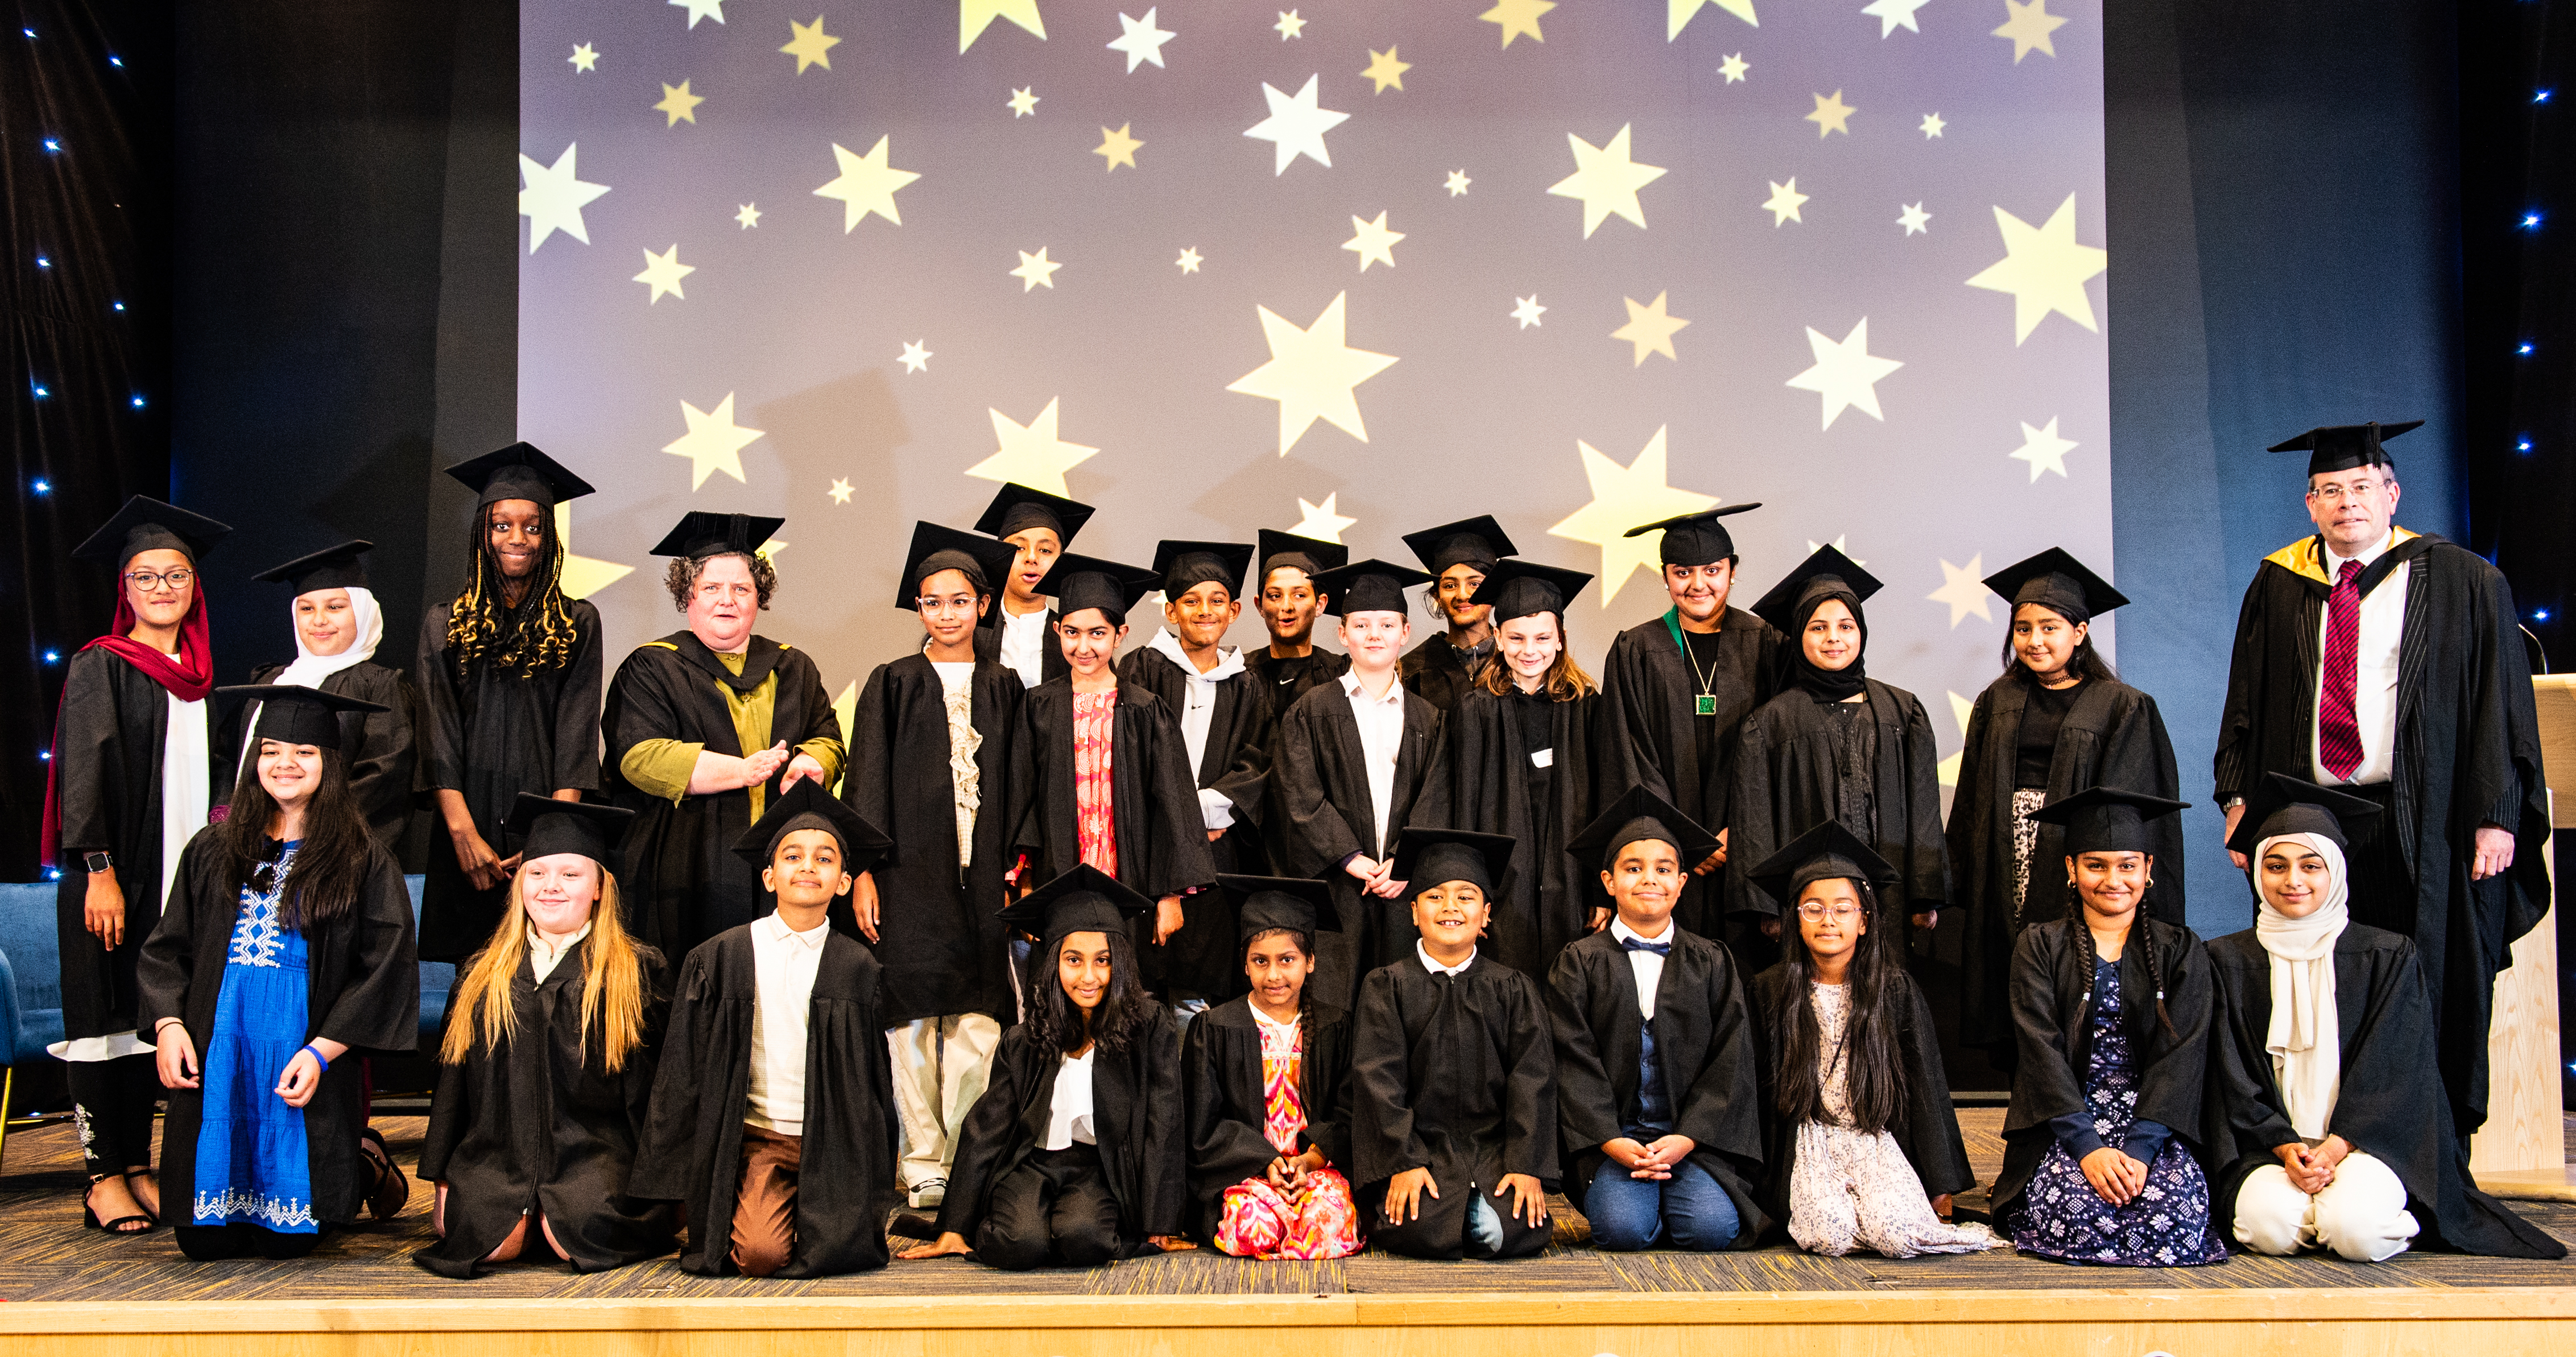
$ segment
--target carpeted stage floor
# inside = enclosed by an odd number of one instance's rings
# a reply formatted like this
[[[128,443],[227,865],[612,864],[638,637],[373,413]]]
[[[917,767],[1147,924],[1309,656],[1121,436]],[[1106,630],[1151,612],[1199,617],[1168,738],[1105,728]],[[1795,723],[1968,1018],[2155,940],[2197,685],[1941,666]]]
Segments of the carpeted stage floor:
[[[428,1185],[415,1182],[411,1205],[397,1221],[345,1230],[304,1261],[191,1264],[179,1254],[167,1229],[124,1240],[79,1227],[79,1161],[72,1127],[56,1124],[9,1135],[0,1187],[0,1300],[25,1301],[444,1299],[455,1298],[661,1298],[730,1296],[1143,1295],[1304,1295],[1361,1293],[1821,1291],[1887,1292],[1914,1289],[2409,1287],[2576,1285],[2576,1261],[2546,1263],[2413,1253],[2374,1268],[2315,1257],[2285,1260],[2240,1257],[2203,1269],[2119,1270],[2074,1267],[1998,1253],[1905,1260],[1813,1257],[1785,1247],[1717,1255],[1658,1252],[1614,1256],[1583,1245],[1588,1228],[1558,1201],[1557,1243],[1537,1258],[1504,1263],[1416,1261],[1377,1252],[1331,1263],[1249,1262],[1200,1251],[1088,1269],[1013,1275],[959,1260],[895,1264],[877,1273],[799,1282],[695,1278],[666,1258],[599,1275],[577,1276],[561,1265],[508,1265],[475,1282],[453,1282],[416,1268],[409,1256],[430,1237]],[[1990,1179],[2001,1161],[2000,1108],[1962,1108],[1969,1153],[1980,1175]],[[2514,1205],[2562,1239],[2576,1244],[2576,1201],[2518,1201]],[[407,1169],[415,1156],[425,1118],[380,1117],[376,1122]]]

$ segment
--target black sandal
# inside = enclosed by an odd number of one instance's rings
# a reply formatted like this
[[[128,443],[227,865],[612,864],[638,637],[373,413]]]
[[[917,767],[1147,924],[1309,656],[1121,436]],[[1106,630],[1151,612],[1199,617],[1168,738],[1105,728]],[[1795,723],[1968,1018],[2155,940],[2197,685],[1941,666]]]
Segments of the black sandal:
[[[102,1222],[96,1213],[91,1199],[98,1184],[114,1176],[121,1179],[123,1175],[107,1174],[93,1176],[83,1198],[83,1223],[86,1228],[102,1230],[113,1235],[130,1236],[147,1233],[158,1224],[157,1219],[146,1212],[129,1215]],[[123,1227],[138,1223],[141,1228],[129,1229]]]
[[[146,1206],[141,1195],[133,1191],[132,1180],[138,1176],[152,1178],[157,1177],[157,1170],[147,1167],[127,1170],[121,1176],[126,1180],[129,1194],[133,1196],[138,1207],[158,1225],[161,1220],[159,1213]]]
[[[367,1202],[370,1213],[377,1221],[389,1221],[395,1218],[407,1203],[411,1188],[407,1175],[392,1159],[380,1133],[370,1126],[361,1129],[362,1153],[373,1162],[377,1170],[374,1185],[368,1193]]]

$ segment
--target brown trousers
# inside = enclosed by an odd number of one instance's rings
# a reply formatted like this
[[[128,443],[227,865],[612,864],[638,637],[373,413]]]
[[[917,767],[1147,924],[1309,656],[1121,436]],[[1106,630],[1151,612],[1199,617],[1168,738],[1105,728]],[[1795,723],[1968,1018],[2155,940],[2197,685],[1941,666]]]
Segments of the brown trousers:
[[[746,1276],[769,1277],[785,1266],[794,1250],[798,1172],[801,1164],[801,1139],[747,1123],[743,1124],[741,1177],[731,1223],[730,1258],[737,1271]]]

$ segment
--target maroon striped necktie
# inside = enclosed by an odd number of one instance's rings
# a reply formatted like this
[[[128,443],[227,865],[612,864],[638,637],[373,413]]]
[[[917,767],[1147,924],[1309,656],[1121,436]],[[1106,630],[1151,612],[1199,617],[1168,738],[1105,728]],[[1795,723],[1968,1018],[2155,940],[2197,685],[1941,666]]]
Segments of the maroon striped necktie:
[[[2318,717],[2320,762],[2335,779],[2347,779],[2363,760],[2363,750],[2356,712],[2359,616],[2360,597],[2357,578],[2364,568],[2360,561],[2344,561],[2327,602],[2327,620]]]

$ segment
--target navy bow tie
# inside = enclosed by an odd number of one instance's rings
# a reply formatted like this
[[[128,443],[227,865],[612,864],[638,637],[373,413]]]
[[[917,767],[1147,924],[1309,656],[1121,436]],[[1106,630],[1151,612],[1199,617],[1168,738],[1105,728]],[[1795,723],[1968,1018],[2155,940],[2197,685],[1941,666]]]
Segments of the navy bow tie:
[[[1635,952],[1649,952],[1661,956],[1668,956],[1672,946],[1671,941],[1653,942],[1635,938],[1623,938],[1619,940],[1624,950]]]

